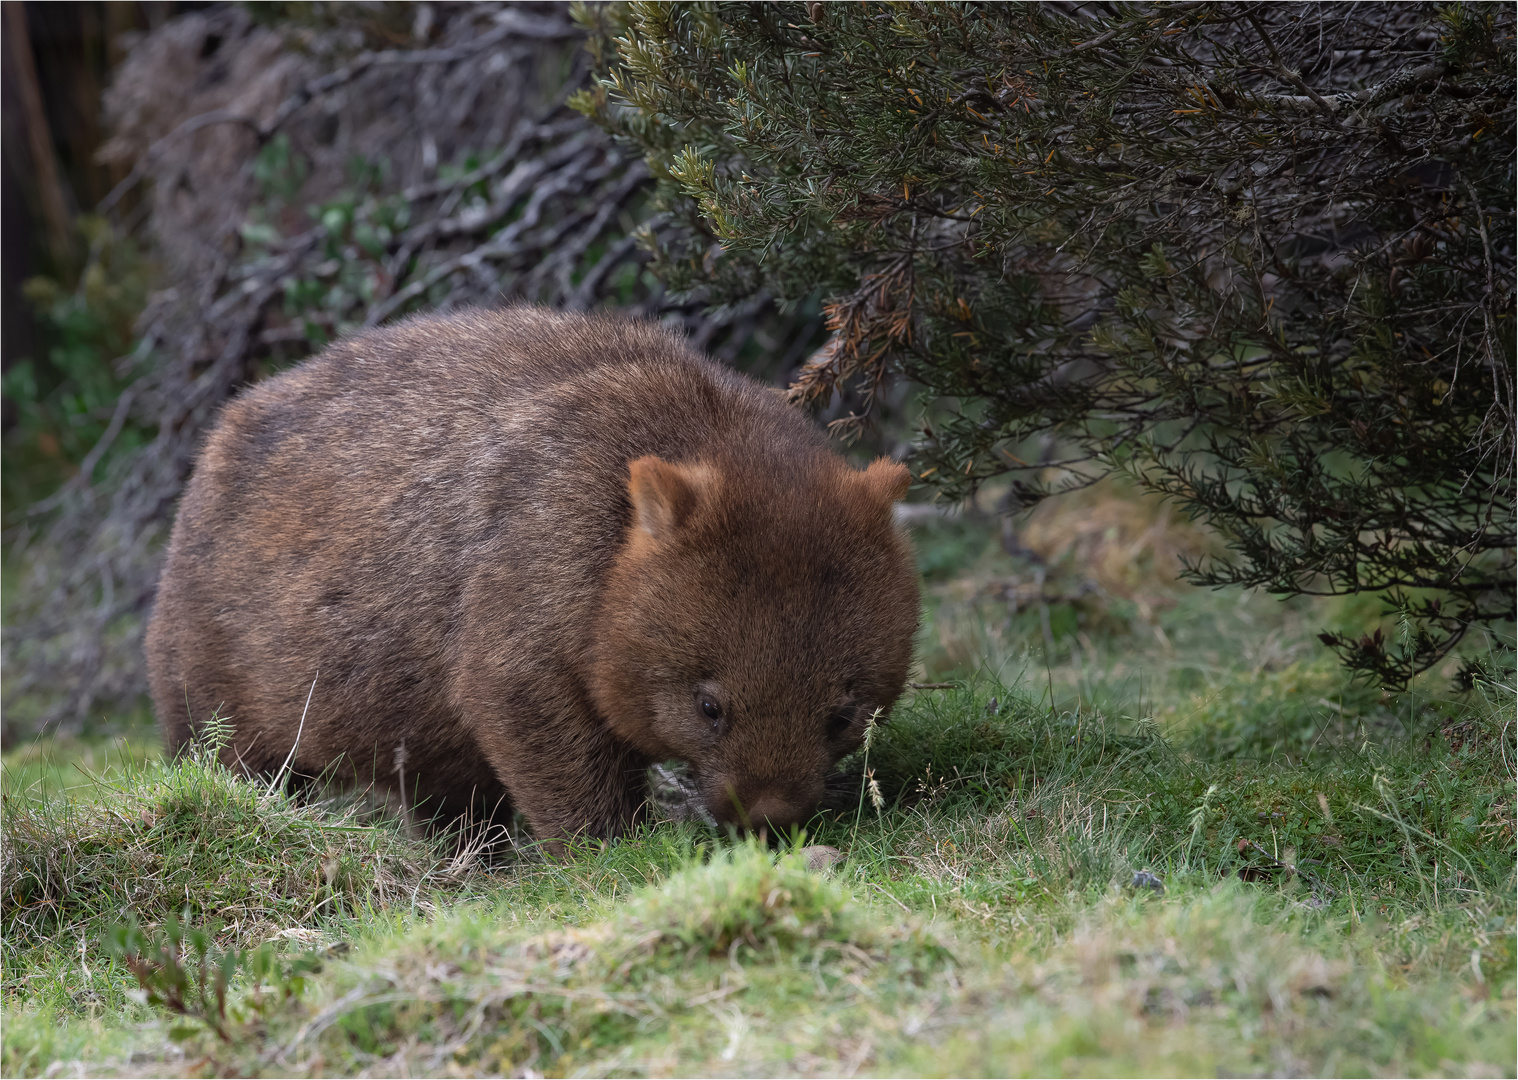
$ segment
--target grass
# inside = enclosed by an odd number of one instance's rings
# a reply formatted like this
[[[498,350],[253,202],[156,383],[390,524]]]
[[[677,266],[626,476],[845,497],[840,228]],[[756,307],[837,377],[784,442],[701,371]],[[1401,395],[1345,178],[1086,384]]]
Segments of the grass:
[[[128,746],[113,760],[107,753],[97,773],[75,762],[86,783],[62,787],[56,764],[24,759],[14,774],[6,767],[0,872],[6,1002],[65,1012],[107,1013],[127,1006],[133,982],[120,965],[91,959],[110,927],[133,919],[155,925],[170,917],[201,924],[215,920],[223,946],[240,947],[279,937],[296,942],[316,934],[309,925],[408,903],[435,911],[437,892],[454,892],[471,867],[468,854],[447,860],[434,847],[406,838],[393,822],[361,820],[350,800],[337,807],[300,804],[229,772],[204,753],[172,766],[145,762]],[[68,943],[70,962],[60,962],[59,944]]]
[[[168,767],[128,740],[13,751],[4,770],[3,1074],[861,1075],[1515,1075],[1514,698],[1506,686],[1450,697],[1431,682],[1399,697],[1353,685],[1309,646],[1324,620],[1376,617],[1351,605],[1271,606],[1256,599],[1152,589],[1138,605],[1089,535],[1077,565],[1046,559],[1041,586],[1078,600],[1045,619],[1046,598],[1011,607],[1008,581],[1032,575],[967,520],[923,539],[931,611],[923,674],[958,685],[911,695],[848,770],[855,797],[815,820],[804,843],[842,849],[830,871],[808,871],[802,851],[770,851],[673,821],[550,862],[525,849],[490,862],[464,859],[346,801],[301,806],[200,758]],[[180,912],[209,935],[204,973],[189,950],[164,951]],[[1081,593],[1078,567],[1107,566],[1107,583]],[[219,1008],[212,986],[225,954],[229,992]],[[128,920],[140,924],[135,953],[119,947]],[[1149,525],[1149,551],[1181,547]]]

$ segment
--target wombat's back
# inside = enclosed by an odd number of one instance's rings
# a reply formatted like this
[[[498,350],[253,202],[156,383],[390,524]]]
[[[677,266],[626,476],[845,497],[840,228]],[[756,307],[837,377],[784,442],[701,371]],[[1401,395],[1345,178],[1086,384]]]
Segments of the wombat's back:
[[[312,775],[339,759],[353,778],[422,777],[414,798],[474,789],[476,801],[499,799],[502,787],[475,749],[476,734],[459,706],[460,627],[485,602],[499,625],[497,662],[576,690],[599,586],[628,526],[627,462],[647,454],[677,461],[712,447],[780,474],[812,467],[829,454],[814,427],[754,384],[692,353],[672,335],[645,324],[519,308],[419,318],[337,343],[313,360],[251,388],[229,405],[210,436],[180,506],[146,643],[152,693],[169,750],[177,750],[215,709],[232,719],[237,735],[224,757],[256,771],[276,768],[290,751],[310,697],[294,765]]]

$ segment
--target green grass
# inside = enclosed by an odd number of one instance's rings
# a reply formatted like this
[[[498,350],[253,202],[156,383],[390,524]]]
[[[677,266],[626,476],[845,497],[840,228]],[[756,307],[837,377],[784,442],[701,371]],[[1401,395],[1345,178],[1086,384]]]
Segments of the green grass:
[[[0,766],[3,770],[5,795],[8,800],[38,801],[61,798],[86,801],[108,795],[112,788],[100,782],[102,776],[140,769],[161,756],[156,733],[144,724],[123,735],[34,739],[5,754]]]
[[[221,944],[234,948],[276,938],[298,942],[319,933],[312,927],[407,903],[434,912],[439,892],[458,893],[471,867],[470,858],[446,859],[434,846],[407,839],[391,821],[362,819],[351,804],[302,806],[230,772],[204,754],[173,765],[143,761],[128,747],[119,757],[104,756],[99,772],[78,769],[88,782],[65,787],[59,780],[69,775],[52,761],[24,760],[20,768],[5,768],[0,910],[5,965],[0,981],[8,1009],[22,1002],[29,1008],[93,1014],[125,1008],[135,983],[119,964],[94,958],[109,927],[135,919],[155,926],[169,916],[218,925]]]
[[[3,1074],[823,1075],[1515,1075],[1514,697],[1506,686],[1450,697],[1433,680],[1398,697],[1352,685],[1310,643],[1325,620],[1375,618],[1373,610],[1177,591],[1166,605],[1147,597],[1163,635],[1115,598],[1043,647],[1040,612],[999,610],[980,585],[1013,573],[968,525],[952,524],[944,563],[974,570],[932,585],[925,674],[958,676],[956,689],[913,693],[847,768],[849,796],[812,822],[806,843],[838,847],[844,858],[827,872],[808,871],[801,853],[763,850],[686,823],[660,822],[612,845],[587,845],[554,862],[525,847],[483,862],[407,836],[395,821],[347,800],[302,806],[201,759],[166,767],[135,737],[13,750],[3,771]],[[110,937],[132,919],[147,942],[163,942],[173,916],[209,931],[208,988],[221,954],[273,941],[276,954],[234,954],[225,1017],[190,993],[187,1016],[150,1003]],[[144,968],[148,992],[165,996],[174,964]],[[201,979],[192,961],[177,968],[191,990]],[[962,660],[934,666],[934,642]]]

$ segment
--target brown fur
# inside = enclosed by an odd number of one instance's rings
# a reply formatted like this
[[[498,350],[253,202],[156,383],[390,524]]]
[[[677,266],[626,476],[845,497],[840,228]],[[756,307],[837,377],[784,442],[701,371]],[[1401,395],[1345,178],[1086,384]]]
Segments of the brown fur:
[[[676,757],[692,763],[706,807],[721,821],[786,827],[810,816],[832,764],[859,744],[872,709],[889,710],[903,688],[919,611],[911,550],[891,520],[910,474],[886,460],[858,472],[834,456],[812,424],[763,387],[696,354],[656,326],[520,308],[419,318],[339,342],[315,359],[250,389],[228,407],[207,443],[181,504],[146,644],[153,696],[169,749],[182,747],[215,708],[235,726],[227,762],[272,773],[291,750],[314,681],[294,771],[397,785],[403,760],[406,804],[448,818],[503,803],[519,808],[539,838],[618,834],[640,815],[647,764]]]

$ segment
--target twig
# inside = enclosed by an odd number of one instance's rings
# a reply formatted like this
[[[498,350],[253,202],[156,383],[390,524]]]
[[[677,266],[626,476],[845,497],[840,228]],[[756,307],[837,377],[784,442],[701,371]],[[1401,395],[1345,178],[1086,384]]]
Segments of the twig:
[[[1296,87],[1312,100],[1321,112],[1338,126],[1342,126],[1335,116],[1335,106],[1326,100],[1303,80],[1299,74],[1287,68],[1284,61],[1263,25],[1252,9],[1246,16],[1265,45],[1273,61],[1275,73],[1285,81]]]
[[[78,490],[89,485],[95,468],[119,436],[137,394],[137,387],[134,383],[123,391],[118,399],[110,421],[106,429],[79,465],[77,473],[55,493],[28,508],[26,512],[30,516],[44,514],[60,505],[65,499]]]
[[[219,109],[188,118],[171,131],[154,142],[144,151],[126,177],[117,183],[97,205],[96,212],[103,215],[108,213],[146,174],[148,168],[159,153],[174,141],[203,128],[225,123],[241,124],[249,128],[256,134],[261,134],[261,127],[255,119],[245,114],[225,109]]]
[[[1471,200],[1484,250],[1487,281],[1487,295],[1490,302],[1495,302],[1497,295],[1493,266],[1492,251],[1485,223],[1485,215],[1476,191],[1468,179],[1462,174],[1461,179]]]
[[[1101,35],[1071,48],[1070,53],[1075,54],[1099,47],[1114,38],[1122,27],[1115,27]]]
[[[1285,870],[1289,874],[1297,874],[1307,880],[1315,893],[1320,891],[1330,896],[1336,895],[1335,890],[1302,867],[1302,863],[1309,860],[1300,860],[1294,865],[1277,860],[1267,849],[1255,841],[1241,838],[1240,844],[1256,852],[1275,868]]]

